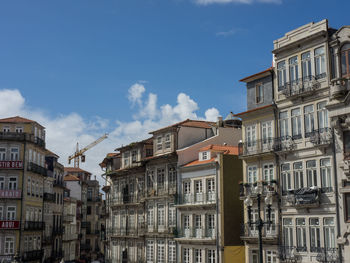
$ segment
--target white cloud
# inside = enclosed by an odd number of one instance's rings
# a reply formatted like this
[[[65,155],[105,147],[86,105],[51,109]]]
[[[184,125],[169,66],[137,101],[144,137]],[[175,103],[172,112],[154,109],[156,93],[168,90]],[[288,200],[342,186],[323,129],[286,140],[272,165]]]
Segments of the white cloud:
[[[236,34],[238,30],[236,29],[230,29],[232,30],[218,32],[217,31],[216,36],[228,37],[229,36]]]
[[[241,4],[252,4],[257,2],[264,3],[271,3],[278,4],[282,3],[282,0],[194,0],[195,3],[199,5],[203,5],[222,4],[228,4],[232,3]]]
[[[143,85],[136,83],[129,88],[128,93],[128,98],[129,100],[132,104],[133,105],[136,103],[140,104],[141,102],[142,96],[145,91],[145,89]]]
[[[194,119],[202,119],[215,121],[220,112],[215,108],[211,108],[205,111],[205,117],[197,116],[198,104],[191,97],[184,93],[179,93],[175,105],[167,104],[157,106],[157,95],[152,93],[147,96],[143,96],[146,91],[145,86],[138,84],[134,84],[129,89],[129,100],[132,106],[138,105],[133,120],[130,115],[130,121],[121,121],[117,119],[112,121],[97,116],[93,116],[88,120],[83,118],[79,113],[59,114],[55,116],[51,116],[43,109],[35,108],[27,104],[25,99],[22,95],[19,90],[10,90],[6,89],[0,90],[0,118],[9,117],[19,115],[36,121],[46,127],[46,136],[47,148],[56,153],[60,156],[59,161],[66,166],[68,165],[68,156],[74,153],[77,141],[81,149],[82,148],[95,140],[106,132],[109,132],[109,137],[102,142],[86,152],[86,162],[81,164],[80,167],[91,172],[96,175],[102,186],[103,180],[101,177],[102,171],[98,165],[103,159],[108,152],[113,152],[115,148],[150,137],[149,132],[179,121],[189,118]]]

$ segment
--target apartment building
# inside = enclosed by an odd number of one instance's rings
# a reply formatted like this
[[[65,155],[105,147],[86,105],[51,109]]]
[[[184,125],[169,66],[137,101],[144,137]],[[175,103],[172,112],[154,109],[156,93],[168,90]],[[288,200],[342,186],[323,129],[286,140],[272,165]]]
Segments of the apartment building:
[[[43,219],[43,191],[44,179],[47,174],[45,166],[45,129],[37,122],[17,116],[0,120],[0,230],[0,257],[2,262],[10,262],[15,257],[19,260],[36,262],[41,261],[43,254],[41,245],[42,241]]]
[[[277,112],[274,102],[274,91],[273,86],[274,76],[274,72],[273,68],[269,68],[261,72],[251,75],[239,81],[246,83],[247,91],[247,111],[237,114],[242,120],[243,141],[239,146],[239,155],[243,162],[243,180],[240,184],[240,199],[244,200],[245,208],[244,224],[242,226],[241,238],[245,243],[246,262],[258,262],[259,255],[258,234],[259,214],[264,223],[262,228],[262,241],[263,247],[262,256],[265,262],[277,262],[278,254],[279,223],[278,186],[278,158],[275,153],[283,149],[279,148],[280,144],[277,138],[276,112]],[[265,204],[264,199],[269,196],[271,204]]]
[[[76,248],[78,237],[77,220],[76,216],[77,208],[77,200],[74,198],[69,196],[69,191],[65,191],[67,196],[64,197],[64,205],[63,222],[64,232],[63,237],[62,244],[64,255],[63,253],[63,258],[65,262],[73,262],[78,259],[76,252]]]
[[[238,184],[242,176],[242,161],[238,159],[238,146],[216,145],[210,144],[197,150],[197,158],[187,163],[179,163],[179,181],[180,179],[178,199],[175,206],[177,209],[177,231],[175,239],[178,245],[178,260],[185,263],[194,262],[244,262],[244,247],[240,237],[240,231],[236,226],[243,223],[243,212],[240,216],[236,211],[242,211],[243,206],[239,199],[239,193],[238,188],[234,189],[230,186]],[[189,158],[193,159],[185,152],[178,150],[179,157],[183,154],[188,156],[181,156],[184,161]]]
[[[331,164],[334,168],[335,187],[339,188],[336,194],[339,198],[336,209],[338,214],[338,237],[337,242],[341,251],[339,255],[343,262],[350,262],[350,248],[348,239],[349,233],[350,211],[350,186],[349,182],[350,170],[350,109],[349,94],[350,88],[349,81],[350,73],[349,60],[350,41],[349,43],[350,26],[343,26],[332,35],[329,40],[330,60],[330,79],[331,83],[330,88],[330,100],[326,107],[328,109],[331,126],[334,131],[334,146],[335,158]]]

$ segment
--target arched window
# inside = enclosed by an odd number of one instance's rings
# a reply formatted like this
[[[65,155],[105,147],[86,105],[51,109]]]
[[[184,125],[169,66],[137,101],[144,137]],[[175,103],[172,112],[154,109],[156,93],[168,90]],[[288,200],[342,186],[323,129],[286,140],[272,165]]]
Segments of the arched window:
[[[350,43],[348,43],[344,45],[343,46],[341,49],[341,73],[342,77],[350,77]]]

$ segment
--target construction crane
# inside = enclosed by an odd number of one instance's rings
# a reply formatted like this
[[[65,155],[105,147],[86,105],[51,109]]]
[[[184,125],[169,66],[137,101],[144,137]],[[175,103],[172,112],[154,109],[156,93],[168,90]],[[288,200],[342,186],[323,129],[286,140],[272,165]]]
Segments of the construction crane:
[[[75,153],[72,155],[68,157],[68,163],[70,164],[72,159],[74,159],[74,166],[75,168],[79,168],[79,164],[80,160],[81,157],[81,162],[85,162],[85,157],[84,153],[88,150],[96,145],[101,142],[108,137],[108,135],[107,133],[105,134],[96,140],[80,150],[79,149],[79,145],[77,141],[76,149]]]

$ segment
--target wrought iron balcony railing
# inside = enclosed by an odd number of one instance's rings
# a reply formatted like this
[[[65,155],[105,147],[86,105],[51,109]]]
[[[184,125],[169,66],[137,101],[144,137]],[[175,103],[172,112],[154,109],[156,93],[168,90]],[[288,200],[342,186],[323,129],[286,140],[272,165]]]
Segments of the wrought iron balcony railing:
[[[27,231],[35,230],[33,231],[38,230],[43,230],[45,226],[45,223],[41,221],[25,221],[24,224],[24,230],[29,230]]]
[[[257,239],[259,234],[258,228],[257,224],[253,223],[251,224],[242,224],[241,229],[241,238],[244,239]],[[279,225],[277,224],[273,224],[267,225],[269,224],[264,224],[262,228],[262,237],[266,239],[277,239],[279,231]]]
[[[336,248],[329,248],[325,247],[327,248],[320,248],[316,257],[316,260],[319,262],[328,262],[332,263],[339,262],[338,260],[339,258],[338,249]]]
[[[256,196],[257,194],[255,188],[258,184],[260,184],[262,188],[262,195],[264,196],[268,194],[272,194],[273,195],[277,194],[278,190],[278,185],[276,180],[271,180],[273,181],[265,181],[253,183],[241,183],[239,184],[240,196],[241,200],[248,196]]]
[[[34,250],[30,251],[27,251],[23,253],[22,257],[22,261],[26,262],[27,261],[41,260],[43,256],[43,250]]]
[[[308,95],[321,87],[319,80],[326,77],[326,73],[315,76],[307,76],[290,82],[286,82],[284,88],[282,91],[286,98],[290,98],[292,97],[299,96]]]
[[[50,202],[54,202],[55,198],[54,194],[50,193],[44,193],[44,197],[43,195],[44,201]]]
[[[212,192],[208,193],[200,193],[188,194],[184,194],[178,195],[177,202],[178,205],[196,205],[215,204],[216,202],[216,194],[215,192]]]
[[[64,227],[54,227],[52,231],[53,235],[62,235],[64,232]]]
[[[300,253],[295,246],[279,246],[279,258],[281,262],[299,262],[297,261],[301,259]]]
[[[36,137],[32,134],[25,133],[9,132],[0,132],[0,140],[19,141],[28,141],[34,143],[43,148],[45,148],[45,141],[42,139],[38,137]]]
[[[201,227],[199,228],[185,228],[177,229],[177,233],[176,234],[178,238],[198,239],[215,239],[216,237],[216,229],[214,228],[210,228],[212,229],[206,228]]]
[[[27,168],[27,170],[32,172],[35,173],[45,176],[47,176],[47,169],[43,167],[32,162],[29,162]]]
[[[333,136],[331,128],[325,127],[327,128],[323,128],[316,130],[315,130],[309,134],[310,140],[315,146],[328,145],[332,143]]]

